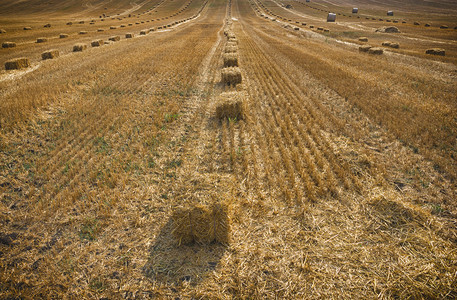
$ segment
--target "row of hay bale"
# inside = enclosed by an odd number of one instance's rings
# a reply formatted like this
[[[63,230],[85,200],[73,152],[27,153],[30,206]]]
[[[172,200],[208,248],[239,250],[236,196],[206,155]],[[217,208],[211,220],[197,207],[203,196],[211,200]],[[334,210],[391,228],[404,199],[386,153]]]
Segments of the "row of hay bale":
[[[26,68],[30,66],[30,59],[23,57],[18,58],[14,59],[5,62],[5,70],[14,70]],[[100,39],[94,40],[89,44],[93,47],[99,47],[104,44],[108,44],[111,42],[115,42],[120,40],[120,36],[113,36],[108,38],[108,41],[104,41]],[[175,25],[188,21],[197,17],[201,12],[208,2],[206,0],[204,4],[196,14],[189,18],[183,20],[177,21],[171,24],[165,25],[158,28],[159,29],[164,28],[168,28]],[[56,58],[60,56],[60,52],[56,49],[52,49],[46,51],[41,54],[42,59],[44,60]],[[78,43],[72,46],[72,52],[81,52],[87,49],[87,44]],[[2,42],[2,48],[12,48],[16,47],[16,43],[12,42]],[[141,30],[139,34],[141,35],[145,35],[156,30],[155,28],[151,28],[146,30]],[[36,42],[39,43],[43,43],[48,41],[47,38],[38,38]],[[124,36],[127,38],[134,38],[134,33],[128,33]],[[69,34],[63,34],[63,33],[59,35],[59,38],[67,38]],[[87,34],[87,32],[81,30],[80,34]],[[103,29],[99,29],[96,31],[100,32],[104,31]]]

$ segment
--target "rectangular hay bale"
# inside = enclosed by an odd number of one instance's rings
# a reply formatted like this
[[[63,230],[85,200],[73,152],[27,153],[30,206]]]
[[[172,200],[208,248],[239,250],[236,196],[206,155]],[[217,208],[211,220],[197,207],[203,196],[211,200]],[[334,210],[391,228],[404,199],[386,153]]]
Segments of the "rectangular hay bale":
[[[85,44],[78,43],[80,44],[75,44],[73,47],[73,52],[81,52],[87,48],[87,45]]]
[[[103,40],[101,39],[97,40],[95,40],[91,42],[91,46],[94,47],[99,47],[103,45]]]
[[[223,83],[228,85],[235,86],[240,83],[242,82],[241,70],[237,67],[230,67],[222,69],[221,74],[221,78]]]
[[[185,207],[180,207],[174,210],[172,215],[173,227],[172,233],[176,239],[179,245],[184,244],[190,244],[195,242],[201,244],[208,244],[214,242],[225,244],[229,244],[230,228],[230,223],[229,208],[227,204],[223,203],[212,203],[214,204],[206,205],[196,204]]]
[[[59,50],[53,49],[52,50],[48,50],[42,53],[41,55],[43,60],[49,59],[53,59],[59,57],[60,53],[59,54]]]
[[[30,66],[30,63],[28,58],[19,58],[11,60],[5,62],[5,69],[8,70],[20,69],[25,68]]]
[[[109,41],[114,41],[112,42],[119,41],[120,41],[120,37],[118,36],[113,36],[109,38]]]
[[[245,98],[246,98],[245,94],[238,92],[225,92],[221,94],[217,97],[216,112],[216,117],[219,119],[223,119],[227,118],[232,119],[244,119],[245,109]]]
[[[224,67],[238,67],[238,56],[234,53],[227,53],[223,55],[223,61]]]

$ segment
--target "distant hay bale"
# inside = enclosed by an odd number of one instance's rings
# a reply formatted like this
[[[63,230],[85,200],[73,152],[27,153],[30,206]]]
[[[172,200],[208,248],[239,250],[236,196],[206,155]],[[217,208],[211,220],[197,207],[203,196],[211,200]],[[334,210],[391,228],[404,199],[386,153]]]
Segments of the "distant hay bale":
[[[94,47],[99,47],[103,45],[103,40],[101,39],[97,40],[95,40],[91,42],[91,46]]]
[[[328,33],[330,30],[326,28],[324,28],[323,31]]]
[[[387,16],[393,16],[394,15],[393,11],[387,11]]]
[[[30,63],[28,58],[22,58],[19,58],[11,60],[5,62],[5,69],[8,70],[12,70],[26,68],[30,66]]]
[[[298,27],[294,27],[294,30],[299,31],[301,29]]]
[[[6,33],[6,30],[2,29],[0,29],[0,34],[2,34]]]
[[[72,22],[67,22],[66,25],[70,25],[69,26],[73,24]]]
[[[434,48],[430,49],[427,49],[425,53],[427,54],[434,55],[445,56],[445,50],[440,48]]]
[[[154,32],[155,30],[155,28],[151,28],[150,27],[149,32]]]
[[[420,25],[420,22],[415,21],[413,24],[416,25]]]
[[[16,43],[14,42],[3,42],[2,44],[2,48],[11,48],[16,47]]]
[[[389,41],[384,41],[386,42],[382,42],[382,46],[391,47],[389,46],[393,43]]]
[[[397,49],[401,46],[397,43],[391,43],[389,47]]]
[[[141,30],[140,33],[140,35],[147,35],[148,31],[146,30]]]
[[[110,29],[117,29],[117,27],[115,26],[110,26]]]
[[[358,8],[352,8],[352,13],[356,13],[354,14],[358,13]]]
[[[52,50],[48,50],[42,53],[41,56],[43,60],[52,59],[59,57],[59,54],[60,56],[59,50],[53,49]]]
[[[373,47],[369,45],[363,45],[359,47],[359,51],[362,52],[368,52],[369,49]]]
[[[88,34],[88,32],[86,31],[80,31],[79,34],[81,35]]]
[[[313,27],[314,29],[314,25],[313,25],[308,26],[312,29]]]
[[[335,22],[336,20],[336,14],[334,13],[328,13],[327,20],[327,22]]]
[[[47,23],[49,24],[46,24],[42,27],[46,28],[50,28],[51,26],[51,24]]]
[[[67,38],[68,36],[68,34],[61,34],[60,33],[59,38]]]
[[[223,59],[224,67],[238,67],[238,56],[234,53],[227,53],[223,55]]]
[[[236,46],[226,46],[224,50],[224,53],[236,53],[238,49]]]
[[[241,83],[242,81],[241,70],[237,67],[228,67],[230,68],[226,68],[222,69],[221,74],[221,78],[223,83],[227,85],[236,86],[236,85]]]
[[[78,43],[77,45],[76,43],[73,47],[73,52],[81,52],[86,49],[87,49],[87,45],[86,44]]]
[[[32,30],[32,27],[24,27],[23,30]]]
[[[126,25],[122,24],[119,26],[122,28],[126,27]]]
[[[42,38],[37,38],[36,43],[42,43],[47,42],[47,38],[41,37]]]
[[[129,23],[128,26],[133,26],[133,24],[131,23]]]
[[[400,33],[400,31],[397,27],[393,26],[386,26],[388,27],[383,27],[376,29],[376,32],[387,33]]]
[[[361,42],[368,42],[368,38],[366,37],[359,37],[358,41],[359,40]]]
[[[244,118],[245,110],[245,94],[238,92],[224,92],[217,98],[216,111],[216,117],[221,120],[226,118],[233,119],[237,119],[239,120]]]
[[[208,205],[202,205],[198,204],[185,207],[180,207],[174,210],[171,217],[173,224],[172,234],[176,238],[178,245],[195,243],[204,244],[208,244],[214,242],[225,244],[229,244],[230,228],[230,216],[228,204],[223,203],[215,203]]]
[[[450,28],[446,25],[442,25],[441,24],[440,29],[447,29]]]
[[[323,31],[324,28],[322,27],[318,27],[317,30]]]
[[[120,41],[120,37],[118,36],[111,36],[113,37],[109,37],[109,41],[114,41],[112,42]]]
[[[86,22],[84,21],[79,21],[79,24],[84,24]]]
[[[428,23],[427,24],[426,22],[425,27],[430,27],[432,25]]]
[[[383,49],[381,48],[375,47],[371,47],[373,48],[369,48],[368,51],[369,54],[378,55],[384,54],[383,53]]]
[[[133,38],[134,36],[134,34],[132,33],[126,33],[125,38]]]
[[[396,20],[393,20],[393,23],[398,23],[400,21]]]
[[[105,30],[100,28],[96,30],[98,31],[96,32],[103,32]]]

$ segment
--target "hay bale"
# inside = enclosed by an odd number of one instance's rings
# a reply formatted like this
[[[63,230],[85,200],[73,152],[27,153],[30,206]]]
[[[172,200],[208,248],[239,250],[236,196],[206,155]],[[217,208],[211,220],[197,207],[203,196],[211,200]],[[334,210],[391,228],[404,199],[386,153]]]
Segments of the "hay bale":
[[[223,83],[228,85],[235,86],[240,83],[242,82],[241,70],[237,67],[228,67],[230,68],[226,68],[222,69],[221,74],[221,78]]]
[[[223,55],[223,61],[224,67],[238,67],[238,56],[234,53],[227,53]]]
[[[244,118],[245,110],[245,95],[241,93],[237,92],[224,92],[219,96],[217,100],[216,111],[216,117],[219,119],[223,119],[227,118],[232,119],[237,119],[239,120]]]
[[[59,50],[53,49],[52,50],[48,50],[42,53],[41,56],[43,60],[52,59],[59,57],[59,54],[60,56]]]
[[[420,22],[415,21],[413,24],[416,25],[420,25]]]
[[[72,22],[68,22],[65,24],[71,26],[73,23]]]
[[[363,45],[359,47],[359,52],[368,52],[369,49],[373,47],[369,45]]]
[[[325,28],[324,27],[323,31],[328,33],[329,31],[329,29]]]
[[[78,43],[79,44],[75,44],[73,47],[73,52],[81,52],[87,48],[87,45],[86,44]]]
[[[361,42],[368,42],[368,38],[366,37],[359,37],[358,41],[359,40]]]
[[[133,26],[133,24],[131,23],[129,23],[128,26]]]
[[[30,63],[28,58],[19,58],[11,60],[5,62],[5,69],[8,70],[12,70],[26,68],[30,66]]]
[[[110,29],[117,29],[117,27],[115,26],[110,26]]]
[[[47,23],[49,24],[46,24],[42,27],[46,28],[50,28],[51,26],[51,24]]]
[[[140,35],[147,35],[148,31],[146,30],[141,30],[140,33]]]
[[[113,37],[109,37],[109,41],[114,41],[112,42],[120,41],[120,37],[118,36],[111,36]]]
[[[37,38],[36,43],[42,43],[47,42],[47,38],[40,37],[42,38]]]
[[[391,43],[389,47],[397,49],[399,48],[399,44],[397,43]]]
[[[394,15],[393,11],[387,11],[387,16],[393,16]]]
[[[352,9],[352,13],[353,13],[357,14],[358,12],[358,8],[354,8]]]
[[[67,38],[68,36],[68,34],[61,34],[60,33],[59,38]]]
[[[322,27],[318,27],[317,30],[323,31],[324,28]]]
[[[103,45],[103,40],[99,39],[100,40],[95,40],[91,42],[91,46],[94,47],[99,47]]]
[[[229,243],[230,229],[230,223],[229,208],[227,204],[223,203],[216,203],[208,205],[202,205],[198,204],[185,207],[180,207],[174,210],[171,218],[173,223],[172,235],[176,238],[178,245],[195,243],[204,244],[208,244],[213,242],[217,242],[225,244]]]
[[[125,38],[133,38],[134,36],[134,34],[132,33],[126,33]]]
[[[393,23],[398,23],[400,21],[396,20],[393,20]]]
[[[2,48],[11,48],[16,47],[16,43],[12,42],[3,42],[2,44]]]
[[[235,46],[226,46],[224,50],[224,53],[237,53],[238,48]]]
[[[2,29],[0,29],[0,34],[2,34],[6,33],[6,30]]]
[[[392,43],[393,42],[387,41],[383,42],[382,41],[382,46],[390,47]]]
[[[440,48],[434,48],[430,49],[427,49],[425,53],[427,54],[434,55],[445,56],[445,50]]]
[[[336,20],[336,14],[334,13],[328,13],[327,20],[327,22],[335,22]]]
[[[151,28],[150,27],[149,32],[154,32],[155,30],[155,28]]]
[[[426,22],[425,27],[431,27],[431,24],[427,23]]]
[[[105,30],[100,28],[96,30],[98,31],[96,32],[103,32]]]
[[[88,34],[88,32],[86,31],[80,31],[79,34],[82,35]]]
[[[446,25],[442,25],[441,24],[440,29],[447,29],[450,28]]]
[[[122,28],[126,27],[126,25],[122,24],[119,26]]]
[[[376,32],[387,33],[400,33],[400,31],[397,27],[393,26],[386,26],[384,27],[383,27],[376,29]]]
[[[379,55],[383,54],[383,49],[381,48],[376,47],[372,47],[368,49],[368,53],[371,54],[375,55]]]
[[[313,25],[308,26],[312,29],[313,27],[314,29],[314,25]]]
[[[23,30],[32,30],[32,27],[24,27]]]

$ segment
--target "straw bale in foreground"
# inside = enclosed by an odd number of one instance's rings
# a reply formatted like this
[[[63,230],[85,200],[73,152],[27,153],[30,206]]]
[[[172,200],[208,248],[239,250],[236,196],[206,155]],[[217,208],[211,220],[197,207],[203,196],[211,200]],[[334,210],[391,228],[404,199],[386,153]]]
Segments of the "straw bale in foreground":
[[[194,242],[202,244],[206,244],[214,242],[225,244],[229,243],[230,224],[229,209],[228,205],[224,203],[212,203],[214,204],[206,205],[197,204],[176,208],[172,215],[173,227],[172,232],[179,245],[184,244],[190,244]]]

